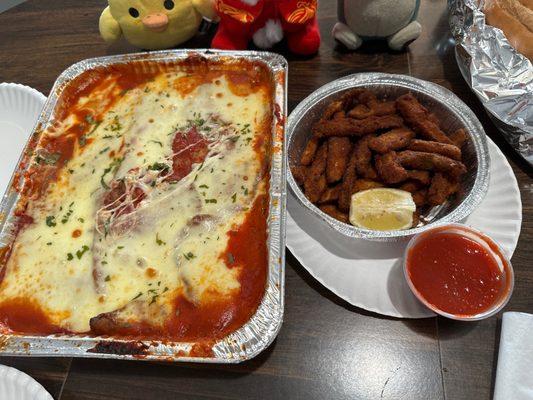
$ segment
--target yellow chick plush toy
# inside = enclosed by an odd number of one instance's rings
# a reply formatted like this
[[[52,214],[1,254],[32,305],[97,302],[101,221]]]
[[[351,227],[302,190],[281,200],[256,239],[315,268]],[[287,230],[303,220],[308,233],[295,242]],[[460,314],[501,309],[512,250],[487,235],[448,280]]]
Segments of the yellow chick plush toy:
[[[101,14],[99,22],[100,34],[106,42],[112,42],[124,35],[127,41],[135,46],[145,49],[161,49],[173,47],[188,40],[196,34],[203,17],[214,19],[216,15],[213,0],[108,0],[108,5]]]

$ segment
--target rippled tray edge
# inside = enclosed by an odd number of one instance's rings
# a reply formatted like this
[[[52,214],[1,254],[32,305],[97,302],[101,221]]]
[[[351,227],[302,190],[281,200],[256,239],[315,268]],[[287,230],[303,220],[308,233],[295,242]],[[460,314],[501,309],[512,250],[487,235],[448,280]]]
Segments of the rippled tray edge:
[[[211,345],[212,357],[192,357],[188,355],[196,343],[149,340],[128,340],[111,337],[97,337],[81,335],[54,335],[44,336],[0,334],[0,355],[104,358],[109,359],[128,359],[179,362],[222,363],[237,363],[253,358],[271,344],[280,330],[283,318],[284,302],[285,235],[286,191],[285,126],[287,111],[287,62],[284,57],[275,53],[252,51],[230,51],[203,49],[188,50],[170,50],[109,56],[83,60],[67,68],[56,80],[28,143],[23,152],[0,205],[0,247],[11,242],[10,230],[13,210],[19,198],[18,192],[14,188],[16,172],[24,172],[23,165],[27,160],[34,144],[49,123],[60,94],[70,81],[83,72],[95,67],[131,62],[169,62],[185,59],[190,56],[199,56],[214,60],[244,59],[263,62],[271,71],[274,87],[274,117],[272,129],[272,147],[269,196],[270,202],[268,221],[268,279],[264,296],[256,312],[248,322],[236,331]],[[115,343],[126,349],[133,343],[132,349],[143,349],[125,354],[113,354],[93,351],[96,345]]]
[[[339,96],[344,91],[358,87],[371,88],[376,91],[380,88],[389,88],[396,96],[408,92],[429,97],[436,104],[445,105],[449,113],[469,135],[476,164],[476,170],[472,177],[474,181],[472,188],[465,198],[451,212],[430,222],[426,225],[404,230],[386,231],[376,231],[360,228],[338,221],[320,210],[308,200],[294,179],[292,173],[288,173],[288,183],[299,204],[319,220],[346,237],[376,241],[389,242],[404,240],[416,234],[438,225],[460,221],[468,216],[481,202],[487,193],[490,177],[490,159],[484,129],[474,113],[454,93],[443,87],[436,84],[409,76],[403,75],[370,72],[348,75],[328,83],[320,87],[299,103],[289,116],[287,126],[287,165],[294,165],[300,157],[295,148],[304,146],[295,144],[297,134],[300,130],[299,125],[303,123],[314,123],[319,117],[325,102]],[[302,129],[310,133],[311,129]]]

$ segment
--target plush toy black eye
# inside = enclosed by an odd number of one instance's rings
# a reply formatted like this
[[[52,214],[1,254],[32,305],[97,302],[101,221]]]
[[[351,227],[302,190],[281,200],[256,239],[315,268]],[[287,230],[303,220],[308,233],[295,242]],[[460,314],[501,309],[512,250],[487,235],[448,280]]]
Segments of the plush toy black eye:
[[[174,7],[174,1],[170,0],[165,0],[164,3],[164,7],[168,10],[172,10]]]
[[[139,11],[136,9],[132,7],[133,8],[129,8],[129,13],[133,18],[137,18],[139,15]]]

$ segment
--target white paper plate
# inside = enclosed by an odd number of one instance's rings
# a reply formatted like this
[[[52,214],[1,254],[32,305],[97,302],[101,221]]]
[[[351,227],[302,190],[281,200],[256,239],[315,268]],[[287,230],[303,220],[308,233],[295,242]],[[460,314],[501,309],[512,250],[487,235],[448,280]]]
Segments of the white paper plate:
[[[403,252],[407,242],[383,243],[348,238],[339,234],[314,216],[298,203],[291,193],[288,197],[287,210],[286,245],[302,265],[315,278],[327,288],[340,297],[355,306],[384,315],[403,318],[417,318],[430,317],[434,315],[417,300],[411,292],[404,278],[402,267]],[[513,254],[520,232],[522,217],[522,208],[519,189],[513,172],[504,155],[492,141],[488,138],[491,163],[489,190],[481,205],[466,219],[465,223],[488,234],[505,249],[509,257]]]
[[[23,85],[12,83],[0,83],[0,195],[4,194],[6,188],[24,147],[31,133],[45,102],[46,98],[43,94],[32,88]]]
[[[52,396],[36,381],[28,375],[16,369],[2,365],[0,365],[0,399],[5,400],[53,400]]]

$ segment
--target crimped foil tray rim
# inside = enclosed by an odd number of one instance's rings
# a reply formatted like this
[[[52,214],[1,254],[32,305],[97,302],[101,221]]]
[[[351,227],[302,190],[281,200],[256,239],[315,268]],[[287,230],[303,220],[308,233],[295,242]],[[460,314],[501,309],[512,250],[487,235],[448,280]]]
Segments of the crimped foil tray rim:
[[[268,234],[268,277],[264,296],[256,312],[247,323],[236,331],[215,342],[212,347],[213,357],[195,357],[187,355],[196,343],[151,340],[88,336],[81,334],[39,336],[0,333],[0,355],[51,357],[74,357],[208,363],[239,363],[254,357],[268,347],[275,339],[283,323],[284,301],[286,190],[285,123],[287,112],[287,81],[288,63],[284,57],[276,53],[256,51],[232,51],[205,49],[176,49],[99,57],[82,60],[70,66],[59,75],[54,84],[28,142],[23,151],[0,205],[0,243],[5,239],[9,218],[19,197],[13,188],[15,174],[21,170],[21,163],[30,147],[31,140],[41,133],[50,122],[60,93],[76,76],[89,69],[101,66],[132,62],[171,62],[185,59],[190,56],[199,56],[211,59],[243,59],[263,62],[271,73],[274,86],[273,107],[280,113],[274,113],[272,128],[272,147],[269,196]],[[100,343],[142,343],[148,346],[147,350],[139,354],[113,354],[89,351]]]
[[[474,144],[478,165],[475,182],[470,192],[463,200],[458,207],[448,214],[423,226],[399,231],[376,231],[360,228],[340,222],[323,212],[306,198],[288,167],[287,179],[292,192],[300,204],[304,206],[307,210],[336,231],[348,237],[356,239],[364,239],[374,241],[391,242],[408,239],[414,235],[437,226],[460,221],[469,216],[484,198],[488,190],[490,175],[490,160],[485,132],[480,122],[470,108],[451,91],[437,84],[409,76],[397,74],[375,73],[371,72],[351,74],[333,81],[319,88],[299,103],[289,116],[287,124],[287,164],[294,131],[299,122],[305,115],[307,111],[320,101],[329,96],[356,87],[362,87],[376,85],[391,85],[420,92],[434,98],[440,102],[446,101],[446,105],[454,110],[458,115],[462,115],[462,120]]]

